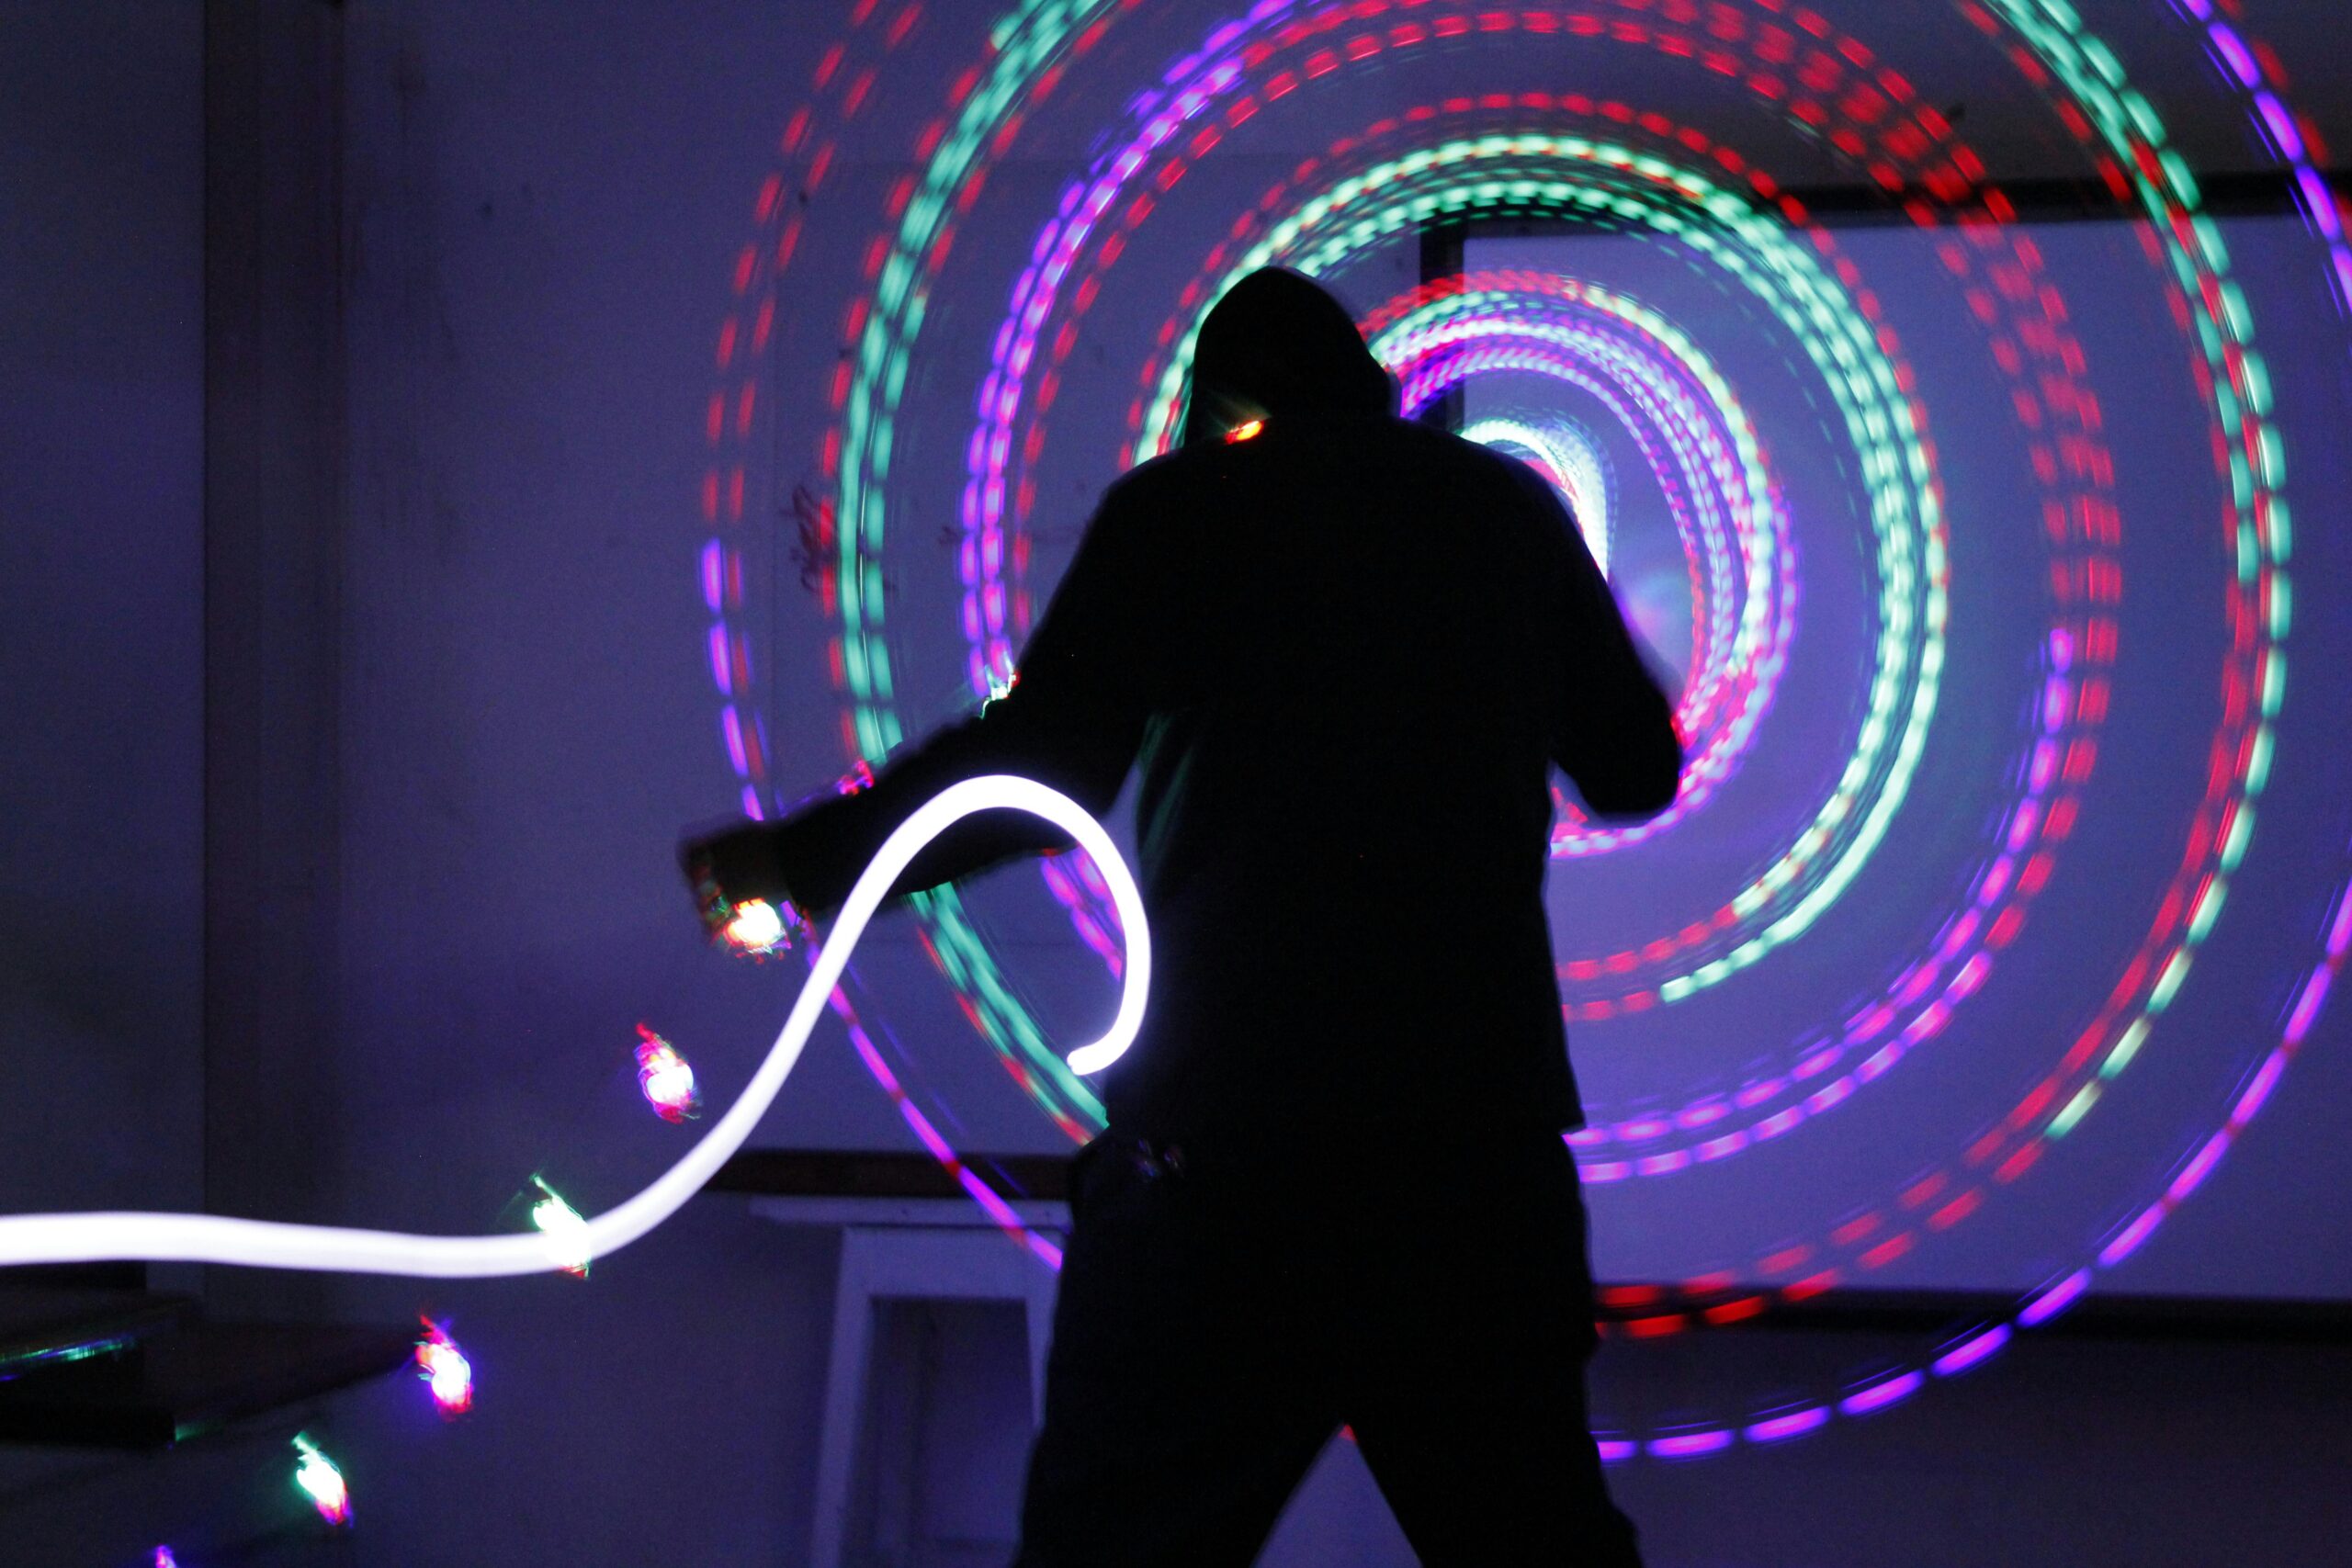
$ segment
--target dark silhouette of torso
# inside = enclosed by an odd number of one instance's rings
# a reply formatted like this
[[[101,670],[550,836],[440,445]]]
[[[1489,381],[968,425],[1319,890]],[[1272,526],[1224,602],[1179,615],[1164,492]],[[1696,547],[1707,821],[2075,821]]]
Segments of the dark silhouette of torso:
[[[1237,1142],[1515,1124],[1570,1128],[1581,1116],[1566,1052],[1543,897],[1552,811],[1547,769],[1563,765],[1596,811],[1650,813],[1670,800],[1679,757],[1664,698],[1645,673],[1566,512],[1529,468],[1458,438],[1374,411],[1317,408],[1273,415],[1247,441],[1199,441],[1130,472],[1110,490],[1026,649],[1012,694],[886,771],[876,790],[819,808],[781,830],[786,886],[820,909],[837,901],[884,831],[947,782],[991,770],[1027,773],[1103,812],[1134,767],[1142,886],[1155,942],[1156,973],[1143,1035],[1099,1080],[1114,1130],[1155,1140]],[[910,890],[1037,844],[1034,823],[981,818],[942,840],[900,883]]]

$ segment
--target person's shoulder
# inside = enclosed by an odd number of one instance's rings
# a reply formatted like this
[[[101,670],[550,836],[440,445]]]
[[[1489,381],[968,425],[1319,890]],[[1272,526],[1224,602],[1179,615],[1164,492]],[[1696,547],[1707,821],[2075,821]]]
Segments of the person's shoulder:
[[[1103,511],[1147,511],[1198,503],[1204,491],[1270,479],[1299,465],[1340,460],[1358,468],[1370,461],[1378,466],[1446,469],[1453,482],[1504,491],[1544,482],[1532,469],[1503,454],[1430,424],[1393,415],[1368,414],[1316,423],[1296,430],[1274,431],[1246,441],[1182,446],[1134,466],[1113,481],[1103,493]]]
[[[1124,471],[1105,488],[1098,512],[1098,522],[1102,518],[1193,510],[1200,503],[1204,492],[1229,484],[1257,454],[1245,452],[1256,443],[1185,445],[1147,459]]]
[[[1203,448],[1178,446],[1134,465],[1114,479],[1104,491],[1105,504],[1146,500],[1181,481],[1187,472],[1198,467]]]
[[[1507,453],[1450,432],[1429,430],[1429,434],[1442,441],[1451,459],[1484,479],[1522,491],[1532,489],[1540,493],[1549,493],[1544,480],[1531,466]]]
[[[1135,465],[1113,479],[1101,493],[1084,530],[1093,550],[1106,557],[1138,561],[1162,555],[1199,505],[1200,449],[1180,447]]]
[[[1392,461],[1447,466],[1496,481],[1517,482],[1517,475],[1526,472],[1525,467],[1501,452],[1421,420],[1391,414],[1362,417],[1344,429],[1347,443],[1377,451]]]
[[[1497,508],[1536,517],[1547,512],[1552,494],[1545,480],[1532,467],[1510,455],[1438,426],[1414,420],[1391,417],[1374,435],[1383,461],[1392,468],[1439,479],[1443,485],[1487,513]]]

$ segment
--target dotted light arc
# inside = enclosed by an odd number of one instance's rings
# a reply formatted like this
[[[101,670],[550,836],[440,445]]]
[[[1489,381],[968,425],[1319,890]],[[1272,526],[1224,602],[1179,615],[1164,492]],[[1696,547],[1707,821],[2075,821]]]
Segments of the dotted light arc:
[[[1680,476],[1657,475],[1674,513],[1694,512],[1684,535],[1695,600],[1706,609],[1694,618],[1692,668],[1676,714],[1687,754],[1682,789],[1668,811],[1640,825],[1603,828],[1589,824],[1562,797],[1555,855],[1590,853],[1638,844],[1673,829],[1730,775],[1771,700],[1792,630],[1795,581],[1787,522],[1753,427],[1727,380],[1688,336],[1639,302],[1577,280],[1526,275],[1482,275],[1415,291],[1431,296],[1419,307],[1397,310],[1373,339],[1374,352],[1400,378],[1408,412],[1467,374],[1491,368],[1518,369],[1583,384],[1638,433],[1621,394],[1665,437]],[[1612,329],[1601,335],[1554,314],[1566,305],[1589,310]],[[1584,367],[1611,378],[1611,389],[1589,384]]]
[[[2283,562],[2286,534],[2286,517],[2283,501],[2276,501],[2275,517],[2263,516],[2263,499],[2249,484],[2248,496],[2256,510],[2253,533],[2240,535],[2241,576],[2247,575],[2247,562],[2252,561],[2255,575],[2260,579],[2267,568]],[[2222,849],[2223,871],[2233,870],[2243,857],[2251,832],[2252,814],[2247,796],[2232,790],[2233,796],[2212,832],[2205,837]],[[2194,933],[2194,941],[2201,941],[2222,906],[2215,882],[2190,885],[2190,913],[2185,917],[2187,930]],[[2260,774],[2266,771],[2270,740],[2267,736],[2250,733],[2246,744],[2234,750],[2233,773],[2242,778],[2252,777],[2258,793]],[[2283,661],[2256,665],[2255,680],[2249,684],[2267,717],[2275,717],[2283,686]],[[2242,369],[2240,364],[2228,363],[2229,355],[2225,348],[2222,372],[2212,379],[2215,389],[2243,400],[2248,378],[2257,386],[2261,383],[2258,359],[2242,362],[2256,367],[2250,371]],[[2258,607],[2251,621],[2283,621],[2286,601],[2283,575],[2278,577],[2279,592],[2268,592],[2267,578],[2251,596]],[[2226,316],[2233,303],[2227,295],[2212,291],[2200,276],[2199,282],[2184,282],[2184,291],[2207,311],[2207,318],[2197,324],[2201,334],[2213,326],[2210,312],[2214,298],[2219,298],[2221,310]],[[2168,1001],[2187,975],[2187,965],[2166,961],[2161,949],[2154,955],[2159,962],[2152,972],[2154,984],[2165,987],[2164,998]],[[2077,27],[2060,7],[2034,7],[2051,25],[2062,31]],[[2263,476],[2263,446],[2257,438],[2245,463],[2248,479],[2258,482]],[[1291,6],[1261,6],[1251,13],[1252,24],[1263,19],[1270,27],[1292,11]],[[2325,990],[2320,981],[2324,976],[2318,971],[2303,992],[2314,1011]],[[2132,1028],[2125,1027],[2119,1039],[2134,1051],[2146,1036],[2143,1029],[2135,1036]],[[1659,1439],[1658,1452],[1677,1451],[1669,1445],[1699,1440],[1683,1434]],[[2130,1050],[2109,1053],[2101,1065],[2114,1066],[2118,1071],[2130,1058]],[[1849,48],[1846,51],[1849,59],[1868,72],[1868,51]],[[2095,657],[2096,641],[2079,641],[2075,646],[2079,657]],[[2275,1057],[2265,1065],[2269,1082],[2274,1083],[2284,1058]],[[2143,974],[2127,983],[2123,991],[2143,987],[2152,976]],[[2046,1105],[2038,1112],[2028,1112],[2026,1122],[2051,1122]],[[2112,1042],[2120,1037],[2104,1021],[2098,1032]],[[2267,561],[2262,558],[2273,549],[2272,539],[2278,541],[2278,561]],[[1241,24],[1236,23],[1225,41],[1240,37]],[[1894,91],[1898,103],[1909,102],[1906,92],[1898,88]],[[2267,414],[2267,405],[2248,404],[2258,413]],[[1923,107],[1918,115],[1922,123],[1929,123],[1929,115]],[[2184,867],[2198,857],[2194,852],[2184,857]],[[2079,1097],[2065,1102],[2071,1108],[2081,1103]],[[1665,30],[1653,28],[1654,37],[1665,37]],[[1016,598],[1009,606],[1017,613],[1020,605]],[[2053,415],[2064,412],[2061,405],[2052,405]],[[2128,1021],[2128,1017],[2114,1021],[2118,1027]],[[1858,1403],[1852,1413],[1860,1413],[1863,1405]],[[1980,235],[1973,233],[1969,238],[1973,244]],[[2263,767],[2248,768],[2248,763],[2262,763]],[[1441,15],[1441,8],[1433,8],[1432,16]],[[1759,1431],[1757,1440],[1766,1440]]]
[[[1881,638],[1857,748],[1817,818],[1743,897],[1755,908],[1792,895],[1788,909],[1730,950],[1657,984],[1657,999],[1673,1003],[1720,982],[1804,932],[1841,894],[1883,837],[1917,769],[1935,705],[1949,604],[1940,501],[1920,440],[1920,419],[1877,343],[1851,324],[1860,318],[1840,287],[1742,199],[1695,173],[1616,144],[1526,132],[1449,142],[1384,164],[1311,199],[1238,259],[1211,293],[1213,298],[1250,271],[1279,261],[1315,276],[1383,237],[1472,207],[1511,205],[1533,210],[1606,210],[1669,233],[1707,255],[1792,323],[1841,410],[1860,457],[1879,556]],[[1143,444],[1155,451],[1168,441],[1198,320],[1168,362],[1144,426]],[[1352,218],[1355,199],[1395,183],[1399,188],[1368,216]],[[1766,260],[1752,260],[1690,214],[1716,220]],[[1641,183],[1623,189],[1577,179],[1610,170]],[[1671,190],[1687,206],[1666,206],[1651,192]],[[1425,174],[1442,183],[1422,192],[1412,182]]]

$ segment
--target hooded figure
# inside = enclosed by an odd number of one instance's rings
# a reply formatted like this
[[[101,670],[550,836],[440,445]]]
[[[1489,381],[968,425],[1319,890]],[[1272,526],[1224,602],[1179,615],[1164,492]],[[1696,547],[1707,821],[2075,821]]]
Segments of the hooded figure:
[[[1226,439],[1231,431],[1253,420],[1312,418],[1321,414],[1385,414],[1395,410],[1396,391],[1392,379],[1370,354],[1352,321],[1336,299],[1305,276],[1283,268],[1265,268],[1246,276],[1221,298],[1204,321],[1197,334],[1182,439],[1184,446]]]
[[[786,896],[813,916],[835,908],[886,833],[944,786],[983,772],[1031,775],[1106,815],[1130,773],[1155,975],[1142,1033],[1093,1080],[1108,1125],[1077,1157],[1046,1399],[1023,1508],[1022,1568],[1085,1563],[1247,1564],[1323,1443],[1345,1422],[1425,1562],[1635,1562],[1631,1528],[1610,1504],[1585,1423],[1581,1369],[1593,1343],[1580,1190],[1561,1133],[1578,1125],[1544,901],[1556,765],[1599,817],[1646,817],[1671,802],[1680,762],[1671,716],[1559,499],[1525,466],[1395,414],[1395,389],[1338,300],[1298,274],[1267,269],[1235,284],[1200,327],[1180,447],[1111,485],[1001,700],[889,763],[869,790],[692,844],[731,899]],[[1033,818],[979,816],[940,838],[900,879],[901,894],[1053,844]]]

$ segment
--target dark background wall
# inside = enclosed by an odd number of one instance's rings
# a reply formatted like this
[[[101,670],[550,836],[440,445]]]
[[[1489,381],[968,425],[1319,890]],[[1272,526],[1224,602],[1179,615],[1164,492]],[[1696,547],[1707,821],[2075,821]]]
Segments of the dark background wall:
[[[0,187],[7,192],[0,248],[0,398],[7,434],[0,474],[0,571],[11,587],[0,634],[9,735],[0,765],[0,1032],[16,1091],[0,1098],[0,1186],[12,1208],[193,1203],[200,1197],[202,858],[204,288],[201,17],[186,6],[153,6],[109,17],[74,8],[11,6],[0,24],[8,76],[0,101]]]

